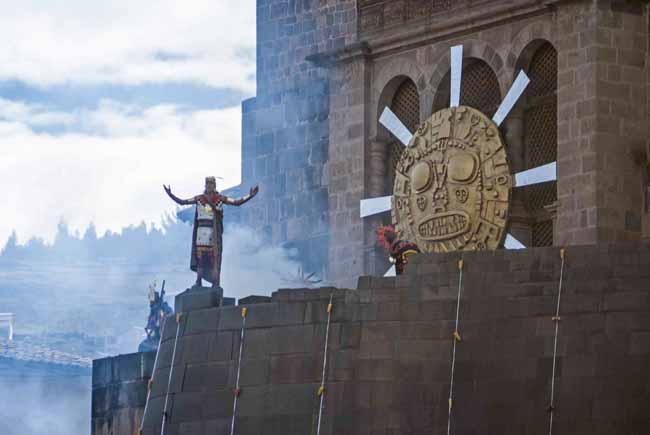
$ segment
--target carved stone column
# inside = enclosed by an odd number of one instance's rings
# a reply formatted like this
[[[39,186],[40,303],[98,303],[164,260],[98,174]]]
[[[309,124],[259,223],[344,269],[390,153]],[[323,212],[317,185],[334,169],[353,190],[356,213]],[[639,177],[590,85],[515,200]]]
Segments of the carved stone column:
[[[368,173],[367,198],[380,197],[389,194],[387,183],[388,175],[387,171],[388,151],[388,143],[374,138],[369,141],[368,158]],[[366,233],[366,253],[367,265],[366,269],[373,275],[382,275],[385,271],[387,261],[385,253],[382,248],[378,246],[375,231],[377,227],[381,226],[384,222],[382,215],[365,218],[364,226]]]
[[[376,197],[383,196],[389,193],[386,186],[387,174],[388,144],[385,142],[373,138],[370,142],[368,156],[369,160],[368,165],[369,170],[368,185],[368,197]]]
[[[525,167],[524,119],[522,108],[515,108],[507,117],[504,124],[505,130],[505,141],[508,148],[508,154],[511,170],[515,173],[522,171]],[[532,242],[532,223],[525,206],[524,197],[525,192],[521,189],[513,189],[513,193],[510,211],[510,227],[509,232],[517,239],[527,247],[531,246]]]

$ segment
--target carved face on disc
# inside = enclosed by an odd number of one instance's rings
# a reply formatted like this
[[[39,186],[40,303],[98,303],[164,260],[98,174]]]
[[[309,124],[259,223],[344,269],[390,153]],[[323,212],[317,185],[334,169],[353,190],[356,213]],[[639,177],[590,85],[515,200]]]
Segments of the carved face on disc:
[[[505,234],[512,181],[503,142],[496,125],[480,111],[469,107],[461,106],[440,110],[421,125],[414,135],[409,147],[405,148],[396,169],[392,208],[393,222],[401,237],[417,243],[423,252],[445,252],[459,250],[475,250],[496,249],[502,244]]]

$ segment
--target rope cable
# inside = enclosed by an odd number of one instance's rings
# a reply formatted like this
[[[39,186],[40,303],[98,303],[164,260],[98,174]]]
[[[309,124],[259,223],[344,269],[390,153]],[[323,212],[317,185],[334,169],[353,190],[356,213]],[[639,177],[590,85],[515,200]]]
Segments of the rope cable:
[[[162,417],[162,422],[160,435],[164,435],[165,425],[168,416],[167,411],[169,396],[169,391],[171,387],[171,383],[173,372],[178,341],[180,328],[180,321],[182,316],[181,312],[176,314],[177,328],[175,338],[169,375],[166,394],[165,395],[165,399]]]
[[[158,346],[157,348],[153,366],[151,376],[148,382],[147,389],[147,394],[141,422],[138,433],[140,435],[142,435],[144,425],[144,421],[148,407],[150,397],[153,386],[154,377],[158,362],[158,358],[160,353],[160,348],[164,332],[160,336]]]
[[[450,435],[451,430],[451,426],[453,402],[453,388],[455,368],[457,343],[461,341],[461,337],[459,331],[459,320],[461,296],[463,273],[463,259],[461,258],[458,262],[459,276],[459,280],[457,302],[456,312],[455,327],[453,334],[453,336],[451,371],[448,404],[448,420],[447,435]]]
[[[317,435],[320,435],[321,426],[324,401],[325,393],[325,388],[326,372],[327,362],[328,348],[329,334],[331,319],[331,315],[333,307],[332,301],[333,299],[333,293],[330,293],[330,297],[327,309],[328,316],[327,321],[324,349],[323,368],[322,373],[321,384],[318,391],[318,395],[320,396],[319,409],[317,425]]]
[[[550,415],[549,420],[549,435],[552,435],[555,404],[554,400],[556,372],[557,354],[557,348],[560,317],[560,307],[563,279],[563,273],[565,262],[565,249],[560,249],[561,264],[560,277],[559,282],[557,303],[555,316],[551,319],[555,322],[555,325],[553,359],[551,383],[550,402],[548,409]]]
[[[240,382],[241,362],[243,350],[243,346],[245,335],[245,331],[247,311],[247,307],[243,307],[241,312],[242,320],[242,324],[240,334],[239,352],[238,359],[237,371],[236,376],[236,386],[234,391],[233,408],[230,434],[234,435],[235,423],[238,400],[241,391],[240,388]]]

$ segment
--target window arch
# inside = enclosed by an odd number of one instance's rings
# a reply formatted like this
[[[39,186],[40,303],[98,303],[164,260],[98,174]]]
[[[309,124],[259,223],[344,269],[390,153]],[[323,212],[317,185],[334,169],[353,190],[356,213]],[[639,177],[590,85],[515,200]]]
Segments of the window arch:
[[[472,107],[479,110],[490,117],[495,113],[501,101],[501,95],[498,80],[496,75],[490,66],[482,60],[474,58],[469,58],[464,61],[461,83],[460,104]],[[444,108],[449,107],[450,93],[450,71],[448,71],[443,78],[439,86],[435,96],[433,110],[435,112]]]
[[[557,155],[557,52],[549,42],[545,42],[533,53],[528,70],[528,74],[531,80],[530,84],[525,94],[524,125],[524,160],[525,170],[556,161]],[[551,217],[545,207],[557,202],[557,181],[525,187],[524,202],[532,223],[531,230],[532,246],[551,246],[553,242],[553,223]]]
[[[398,87],[391,101],[389,107],[411,132],[415,132],[420,122],[420,102],[417,87],[411,79],[406,78]],[[400,157],[405,146],[391,135],[392,140],[388,145],[387,162],[387,194],[391,194],[393,186],[395,170]]]

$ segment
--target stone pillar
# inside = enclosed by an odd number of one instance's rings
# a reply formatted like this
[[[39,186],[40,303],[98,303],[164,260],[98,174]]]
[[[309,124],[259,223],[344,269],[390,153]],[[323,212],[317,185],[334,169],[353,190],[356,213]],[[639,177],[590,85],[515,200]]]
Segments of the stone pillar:
[[[365,147],[367,142],[366,105],[369,68],[364,54],[358,54],[353,57],[333,65],[330,74],[330,79],[329,154],[328,170],[329,178],[329,224],[330,228],[328,281],[340,286],[353,286],[358,276],[363,274],[366,262],[364,223],[360,217],[359,201],[366,197],[365,158]]]
[[[369,197],[379,197],[387,194],[387,188],[386,183],[387,175],[388,143],[374,138],[369,141],[368,164],[368,187],[367,191]]]
[[[368,143],[367,165],[368,171],[367,198],[379,197],[391,194],[392,190],[392,186],[387,186],[388,172],[387,164],[388,156],[388,143],[384,141],[373,138]],[[382,276],[387,269],[387,263],[386,254],[383,248],[377,244],[376,229],[387,221],[384,215],[378,215],[364,219],[365,241],[364,255],[366,259],[366,264],[364,268],[366,274]]]
[[[505,141],[507,145],[511,171],[515,173],[522,171],[525,167],[524,122],[522,107],[516,107],[508,116],[504,121],[505,131]],[[510,211],[510,226],[509,231],[515,238],[528,247],[532,245],[532,238],[531,221],[524,203],[524,191],[520,189],[513,189],[513,193]]]
[[[641,232],[642,194],[640,168],[634,164],[633,154],[636,149],[643,146],[647,135],[647,75],[645,61],[648,35],[646,9],[642,2],[585,1],[560,4],[557,11],[558,49],[558,183],[557,244],[585,244],[606,241],[640,238]]]

